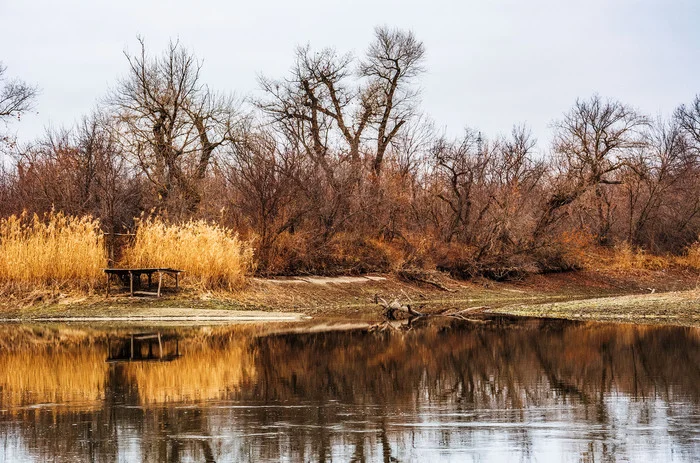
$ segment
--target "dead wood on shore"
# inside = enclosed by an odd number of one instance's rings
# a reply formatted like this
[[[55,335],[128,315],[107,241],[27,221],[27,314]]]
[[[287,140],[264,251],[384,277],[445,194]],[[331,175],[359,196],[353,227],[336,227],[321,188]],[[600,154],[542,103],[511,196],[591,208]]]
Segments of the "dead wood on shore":
[[[383,315],[387,320],[371,328],[378,328],[383,330],[389,328],[400,329],[403,325],[396,326],[390,322],[397,321],[396,314],[403,313],[408,315],[408,322],[407,326],[410,328],[414,320],[436,317],[448,317],[468,321],[481,321],[470,318],[464,315],[474,313],[491,308],[487,306],[479,306],[462,309],[448,309],[438,312],[429,313],[421,312],[413,308],[413,301],[406,293],[401,291],[409,303],[402,303],[398,297],[389,302],[385,299],[375,294],[375,302],[384,308]]]

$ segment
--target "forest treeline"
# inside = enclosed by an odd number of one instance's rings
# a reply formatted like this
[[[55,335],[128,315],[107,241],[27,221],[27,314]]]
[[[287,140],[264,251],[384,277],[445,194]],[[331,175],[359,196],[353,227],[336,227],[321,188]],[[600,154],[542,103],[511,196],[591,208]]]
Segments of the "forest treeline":
[[[202,62],[176,41],[160,54],[150,54],[142,39],[138,53],[125,53],[125,73],[105,94],[94,111],[73,128],[51,129],[31,143],[14,143],[6,136],[3,145],[11,160],[0,175],[0,216],[56,210],[69,215],[97,217],[105,233],[133,232],[137,218],[150,214],[173,223],[203,219],[236,231],[243,239],[253,241],[257,269],[261,274],[356,273],[406,268],[441,269],[459,276],[483,275],[500,278],[525,271],[552,271],[576,268],[581,249],[625,244],[649,253],[681,254],[696,241],[700,232],[700,95],[668,117],[649,117],[626,103],[596,95],[578,99],[564,115],[554,115],[552,146],[541,147],[525,125],[504,128],[504,134],[485,134],[472,127],[453,139],[438,131],[420,106],[421,75],[425,72],[425,46],[412,32],[380,26],[363,55],[343,54],[331,48],[298,47],[287,75],[260,78],[261,96],[238,99],[208,86],[201,77]],[[6,121],[31,108],[37,90],[17,80],[2,79],[6,69],[0,67],[0,117]]]

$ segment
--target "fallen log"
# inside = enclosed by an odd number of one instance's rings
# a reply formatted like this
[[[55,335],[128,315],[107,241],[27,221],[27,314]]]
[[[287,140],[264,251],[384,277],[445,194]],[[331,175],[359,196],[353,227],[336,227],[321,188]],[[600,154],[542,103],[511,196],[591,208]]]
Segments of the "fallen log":
[[[387,319],[392,320],[396,320],[395,314],[397,311],[406,313],[412,317],[422,317],[427,315],[412,308],[410,304],[403,304],[397,299],[395,299],[390,303],[381,297],[375,296],[376,302],[384,308],[384,314]]]
[[[415,310],[411,305],[413,302],[408,295],[404,294],[410,303],[404,304],[397,298],[390,302],[383,298],[375,294],[375,302],[384,308],[384,315],[387,320],[396,320],[396,313],[401,312],[405,313],[412,319],[423,317],[450,317],[465,320],[472,320],[464,316],[466,314],[489,309],[489,306],[479,306],[471,307],[459,310],[453,309],[449,309],[436,313],[425,313]]]

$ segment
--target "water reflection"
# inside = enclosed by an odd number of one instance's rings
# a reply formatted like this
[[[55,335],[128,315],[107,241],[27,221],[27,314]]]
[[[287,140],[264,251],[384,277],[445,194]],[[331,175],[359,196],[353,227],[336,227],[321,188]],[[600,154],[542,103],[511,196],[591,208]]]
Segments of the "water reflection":
[[[700,457],[700,330],[535,320],[519,321],[498,318],[480,323],[455,322],[414,327],[410,332],[368,332],[364,330],[303,333],[275,332],[275,328],[248,326],[172,330],[159,332],[166,362],[114,361],[116,357],[159,357],[160,350],[150,337],[130,351],[131,333],[6,326],[0,333],[7,345],[0,347],[0,460],[73,461],[435,461],[607,461],[622,460],[697,461]]]
[[[178,359],[181,355],[179,348],[179,340],[180,336],[177,334],[164,334],[160,332],[138,332],[134,333],[129,333],[127,336],[114,338],[108,336],[107,340],[108,348],[108,353],[107,362],[138,362],[149,361],[166,362]]]

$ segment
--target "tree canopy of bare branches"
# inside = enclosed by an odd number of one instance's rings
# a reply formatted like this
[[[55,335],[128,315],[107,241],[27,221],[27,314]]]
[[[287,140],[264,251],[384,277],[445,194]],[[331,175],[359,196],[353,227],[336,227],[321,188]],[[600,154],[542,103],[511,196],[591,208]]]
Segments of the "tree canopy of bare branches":
[[[596,95],[578,100],[553,123],[553,144],[543,149],[526,126],[515,124],[510,131],[489,134],[467,128],[459,137],[441,135],[420,106],[420,82],[426,55],[424,44],[410,31],[378,26],[364,51],[355,56],[329,48],[297,47],[289,74],[276,78],[260,77],[261,97],[238,101],[229,95],[212,91],[203,80],[202,62],[176,41],[169,44],[162,54],[149,54],[142,38],[136,53],[126,53],[126,72],[91,115],[72,128],[52,130],[28,144],[11,146],[13,166],[0,171],[0,215],[29,211],[56,210],[99,217],[105,231],[120,232],[133,226],[135,215],[154,213],[175,221],[195,217],[222,222],[256,244],[256,267],[261,274],[350,273],[396,270],[398,274],[442,269],[463,276],[483,275],[501,280],[531,271],[574,269],[586,249],[627,245],[651,252],[690,252],[700,236],[700,95],[668,117],[649,118],[625,103]],[[8,121],[31,109],[37,88],[5,77],[5,68],[0,65],[0,121]]]
[[[588,190],[594,187],[598,203],[598,212],[601,223],[599,234],[601,241],[605,241],[610,217],[606,217],[604,192],[602,185],[620,184],[619,180],[610,177],[625,164],[628,151],[643,146],[643,130],[649,123],[648,118],[637,113],[633,108],[614,100],[605,100],[596,94],[588,100],[577,100],[573,108],[554,124],[555,129],[554,148],[561,171],[558,187],[548,201],[538,228],[540,229],[556,220],[556,211],[572,202]]]
[[[375,38],[360,61],[348,54],[339,54],[330,47],[315,52],[308,46],[298,48],[290,78],[283,80],[261,79],[261,85],[269,97],[258,104],[272,120],[280,124],[323,166],[331,148],[349,157],[355,169],[359,168],[362,152],[371,153],[371,165],[376,175],[380,173],[386,151],[403,126],[414,116],[418,93],[413,81],[423,70],[422,65],[425,51],[422,43],[416,39],[413,33],[379,26],[375,31]],[[364,140],[373,140],[372,149],[363,145]]]
[[[128,73],[110,93],[107,99],[108,106],[114,112],[116,133],[123,150],[153,186],[158,198],[158,204],[172,211],[176,204],[182,204],[187,212],[195,212],[201,200],[199,185],[203,179],[217,150],[234,139],[239,116],[231,97],[217,94],[200,81],[201,63],[177,42],[171,42],[163,56],[152,57],[147,54],[144,41],[139,38],[140,52],[136,54],[125,53],[129,67]]]
[[[13,118],[19,119],[22,114],[33,109],[38,92],[37,87],[32,86],[17,78],[10,78],[6,77],[7,69],[0,61],[0,122],[6,123]],[[10,142],[10,136],[0,133],[0,141],[5,142]]]

